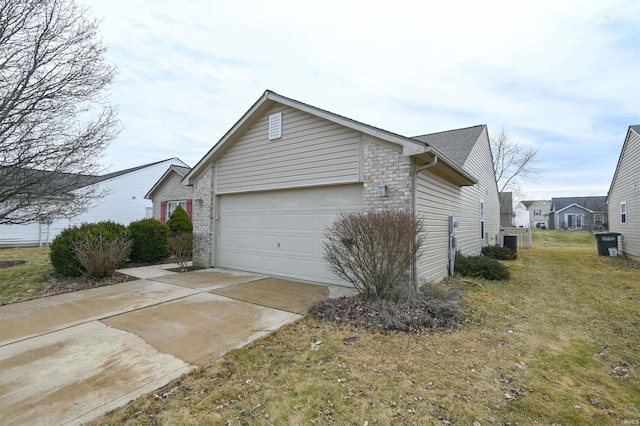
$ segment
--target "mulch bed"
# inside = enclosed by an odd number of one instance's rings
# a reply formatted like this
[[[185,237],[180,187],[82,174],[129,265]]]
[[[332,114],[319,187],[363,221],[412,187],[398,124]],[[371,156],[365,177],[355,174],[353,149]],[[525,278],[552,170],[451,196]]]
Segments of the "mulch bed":
[[[635,269],[640,269],[640,262],[628,258],[622,257],[614,257],[616,258],[611,258],[613,262],[618,264],[624,266]]]
[[[64,277],[51,272],[47,277],[48,286],[34,294],[35,297],[39,297],[48,296],[66,293],[116,284],[131,281],[138,280],[138,278],[117,272],[113,276],[100,279],[90,278],[85,276],[75,277]]]
[[[368,300],[360,295],[331,299],[326,299],[317,303],[311,308],[310,313],[320,320],[330,323],[343,323],[359,328],[371,328],[389,331],[419,333],[435,330],[451,330],[469,322],[469,318],[462,314],[459,301],[462,295],[462,287],[464,283],[449,279],[434,287],[426,288],[403,297],[399,300]]]

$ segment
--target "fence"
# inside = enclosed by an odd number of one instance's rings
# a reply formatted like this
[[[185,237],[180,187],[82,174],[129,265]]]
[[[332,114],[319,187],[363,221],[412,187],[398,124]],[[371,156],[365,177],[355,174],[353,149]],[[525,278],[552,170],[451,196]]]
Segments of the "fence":
[[[518,247],[525,248],[530,248],[532,245],[532,234],[531,229],[527,228],[501,228],[501,234],[506,235],[517,236]]]

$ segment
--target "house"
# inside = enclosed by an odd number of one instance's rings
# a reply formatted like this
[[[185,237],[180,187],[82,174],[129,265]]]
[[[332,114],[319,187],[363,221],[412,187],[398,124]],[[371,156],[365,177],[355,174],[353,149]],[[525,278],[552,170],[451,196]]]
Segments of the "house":
[[[171,165],[167,170],[146,194],[145,199],[152,200],[153,206],[153,212],[152,217],[164,224],[170,217],[175,208],[179,205],[186,211],[190,219],[192,215],[193,187],[182,185],[182,180],[191,169],[187,167],[176,165]]]
[[[548,227],[547,222],[549,215],[551,204],[551,200],[524,200],[516,207],[515,211],[516,217],[515,222],[517,227],[529,227],[539,229],[545,229]]]
[[[514,226],[513,220],[515,216],[513,210],[513,192],[503,192],[499,193],[500,207],[500,225],[502,228]]]
[[[583,229],[605,229],[607,226],[607,217],[606,196],[589,196],[587,197],[566,197],[552,198],[551,203],[550,210],[548,214],[548,225],[549,229],[566,229],[570,230]]]
[[[91,185],[95,185],[97,193],[104,193],[104,197],[95,200],[87,211],[69,219],[46,219],[39,222],[20,225],[0,225],[0,247],[29,246],[48,244],[65,228],[87,222],[112,221],[126,225],[133,221],[152,216],[152,203],[144,198],[146,191],[167,169],[171,165],[187,166],[183,162],[176,158],[169,159],[99,176],[70,175],[66,173],[63,177],[67,179],[73,178],[77,181],[76,190],[80,190]]]
[[[493,243],[499,231],[499,203],[486,126],[478,126],[410,138],[386,131],[280,95],[267,90],[184,178],[183,184],[193,186],[194,265],[224,267],[322,283],[343,284],[330,270],[323,259],[324,232],[342,212],[360,212],[396,209],[416,214],[425,220],[427,241],[419,262],[415,266],[415,277],[427,281],[438,280],[448,275],[450,246],[449,216],[457,217],[457,248],[466,254],[479,254],[482,246]]]
[[[629,126],[608,194],[607,200],[609,219],[609,231],[621,233],[619,248],[624,254],[629,256],[640,257],[640,135],[640,125]]]

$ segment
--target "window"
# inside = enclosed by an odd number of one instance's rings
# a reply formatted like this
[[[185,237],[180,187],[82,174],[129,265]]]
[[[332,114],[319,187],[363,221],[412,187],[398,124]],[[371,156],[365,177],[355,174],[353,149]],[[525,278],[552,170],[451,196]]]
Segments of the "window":
[[[542,214],[542,210],[535,210],[534,208],[533,213],[533,215],[536,216],[541,216]]]
[[[480,235],[481,239],[484,239],[485,234],[484,211],[484,202],[482,201],[480,201]]]
[[[145,214],[145,218],[150,219],[148,218],[153,218],[153,207],[146,207]]]
[[[568,229],[582,229],[583,225],[583,215],[579,214],[570,213],[565,215],[565,221],[567,225]]]
[[[626,223],[627,221],[627,215],[626,202],[622,202],[620,205],[620,211],[621,223]]]
[[[178,201],[167,201],[166,206],[166,216],[165,216],[167,220],[171,217],[171,215],[178,205],[180,205],[186,212],[187,208],[187,204],[186,200],[182,200]]]
[[[597,225],[602,225],[604,222],[604,213],[596,213],[598,212],[594,213],[594,223]]]

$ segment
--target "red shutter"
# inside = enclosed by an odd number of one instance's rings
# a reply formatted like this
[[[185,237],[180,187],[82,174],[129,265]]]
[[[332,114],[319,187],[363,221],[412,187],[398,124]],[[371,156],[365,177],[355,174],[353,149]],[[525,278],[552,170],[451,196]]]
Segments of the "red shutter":
[[[189,218],[191,219],[192,217],[192,199],[187,199],[186,202],[186,212]]]
[[[166,220],[166,201],[162,201],[161,204],[160,218],[160,222],[164,224]]]

